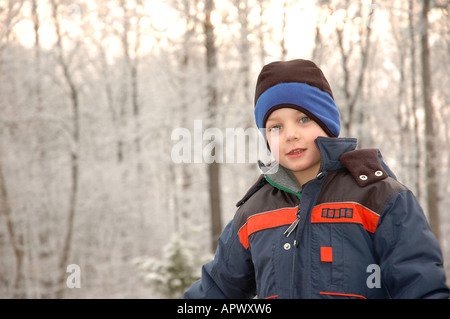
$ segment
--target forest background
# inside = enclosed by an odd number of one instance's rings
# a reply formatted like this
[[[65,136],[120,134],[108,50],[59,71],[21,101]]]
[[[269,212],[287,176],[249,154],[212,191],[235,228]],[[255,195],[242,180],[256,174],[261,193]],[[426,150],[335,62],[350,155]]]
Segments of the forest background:
[[[271,61],[299,58],[312,59],[322,68],[330,82],[341,113],[342,135],[358,137],[359,147],[378,147],[399,179],[416,194],[442,247],[448,279],[450,275],[450,164],[450,25],[448,0],[301,1],[289,0],[129,0],[70,1],[66,0],[0,0],[0,298],[142,298],[177,297],[199,274],[201,264],[211,258],[219,235],[236,210],[235,204],[260,175],[256,163],[178,162],[173,160],[173,151],[178,139],[174,131],[182,127],[194,133],[194,121],[201,121],[202,129],[255,128],[253,117],[253,95],[256,78],[262,66]],[[213,146],[212,155],[224,146],[218,138],[208,140],[204,135],[201,147]],[[238,148],[235,153],[252,151],[247,148]]]

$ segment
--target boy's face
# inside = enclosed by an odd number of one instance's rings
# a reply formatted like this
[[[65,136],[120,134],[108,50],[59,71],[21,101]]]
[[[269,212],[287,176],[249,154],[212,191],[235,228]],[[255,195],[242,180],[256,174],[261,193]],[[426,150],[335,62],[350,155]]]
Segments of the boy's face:
[[[317,137],[322,136],[327,137],[326,133],[318,124],[303,113],[295,109],[289,108],[281,108],[271,113],[266,123],[266,130],[268,142],[273,155],[278,162],[284,167],[292,171],[301,186],[316,176],[320,168],[321,160],[320,154],[314,142]]]

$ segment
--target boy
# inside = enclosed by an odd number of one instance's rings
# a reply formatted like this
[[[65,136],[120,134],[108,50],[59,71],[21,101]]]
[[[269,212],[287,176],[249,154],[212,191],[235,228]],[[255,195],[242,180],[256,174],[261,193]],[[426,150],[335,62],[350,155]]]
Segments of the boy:
[[[398,182],[376,149],[356,150],[356,138],[337,138],[340,131],[339,113],[329,85],[321,70],[312,61],[294,60],[267,64],[262,70],[257,81],[255,97],[255,117],[258,128],[266,128],[266,137],[276,162],[268,166],[260,165],[264,173],[238,204],[239,209],[220,237],[215,259],[202,267],[202,278],[185,292],[185,298],[252,298],[256,295],[260,298],[449,298],[450,292],[445,283],[442,255],[438,244],[414,195],[404,186]]]

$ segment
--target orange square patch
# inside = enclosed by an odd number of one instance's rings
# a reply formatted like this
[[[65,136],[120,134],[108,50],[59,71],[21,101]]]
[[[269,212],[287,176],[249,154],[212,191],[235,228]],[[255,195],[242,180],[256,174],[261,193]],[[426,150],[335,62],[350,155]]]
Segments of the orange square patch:
[[[321,247],[321,261],[324,262],[331,262],[333,261],[332,254],[332,247]]]

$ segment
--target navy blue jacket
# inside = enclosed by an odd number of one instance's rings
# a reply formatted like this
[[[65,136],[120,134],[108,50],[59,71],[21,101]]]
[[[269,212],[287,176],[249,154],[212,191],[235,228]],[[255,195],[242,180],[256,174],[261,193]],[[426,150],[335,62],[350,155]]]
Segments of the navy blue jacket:
[[[315,141],[322,157],[322,166],[317,178],[300,187],[290,171],[278,165],[268,166],[255,184],[238,204],[239,208],[231,222],[227,225],[220,238],[214,261],[203,266],[201,279],[193,284],[185,293],[185,298],[252,298],[256,296],[260,298],[450,298],[450,292],[445,282],[442,253],[422,210],[413,194],[395,179],[394,175],[384,163],[378,149],[355,150],[357,140],[348,138],[319,138]]]

